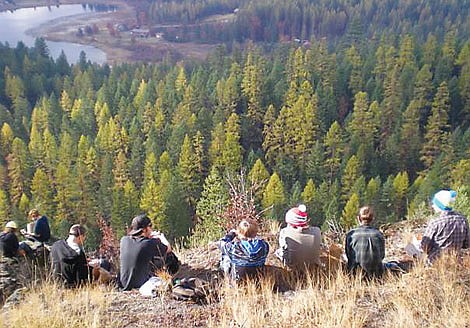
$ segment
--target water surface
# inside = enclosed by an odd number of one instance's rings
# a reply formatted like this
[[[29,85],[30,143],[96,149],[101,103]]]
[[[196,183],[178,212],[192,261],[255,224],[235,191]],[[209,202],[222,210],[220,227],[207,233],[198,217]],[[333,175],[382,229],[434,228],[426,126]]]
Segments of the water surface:
[[[4,44],[8,43],[10,47],[15,47],[20,40],[27,46],[33,47],[35,42],[35,37],[26,34],[26,32],[52,20],[63,17],[100,11],[115,11],[117,7],[109,6],[98,6],[77,4],[71,5],[50,6],[31,8],[24,8],[11,11],[0,12],[0,41]],[[87,59],[100,64],[106,62],[106,54],[101,50],[96,47],[67,42],[62,42],[46,41],[51,56],[56,59],[63,49],[69,63],[75,63],[78,61],[80,52],[85,51]]]

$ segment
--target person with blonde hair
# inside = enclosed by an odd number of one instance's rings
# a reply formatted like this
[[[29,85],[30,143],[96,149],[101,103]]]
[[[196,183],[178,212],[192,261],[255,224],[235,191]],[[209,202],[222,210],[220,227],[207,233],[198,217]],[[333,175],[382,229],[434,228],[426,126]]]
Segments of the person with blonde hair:
[[[51,235],[50,232],[50,228],[47,217],[45,215],[41,215],[37,209],[33,209],[29,212],[28,216],[32,222],[31,222],[33,226],[32,231],[29,231],[22,229],[21,232],[25,237],[25,238],[42,243],[49,241]]]
[[[16,232],[18,227],[15,221],[10,221],[5,224],[5,229],[0,235],[0,251],[2,255],[9,258],[13,258],[18,255],[19,243],[17,235],[16,237]]]
[[[255,220],[245,219],[239,223],[237,230],[232,230],[216,243],[222,253],[221,268],[227,276],[235,281],[239,281],[249,277],[256,277],[265,264],[266,259],[269,252],[269,246],[267,242],[257,236],[259,228],[258,224]]]
[[[346,234],[345,250],[348,261],[347,266],[349,271],[354,273],[358,271],[363,271],[367,277],[380,277],[384,271],[384,266],[382,262],[385,256],[385,240],[383,235],[379,230],[372,226],[372,222],[374,221],[374,213],[372,208],[368,206],[360,208],[357,218],[359,225],[360,226],[351,230]]]
[[[285,219],[287,226],[280,231],[279,240],[279,248],[275,253],[278,258],[287,266],[295,270],[303,270],[307,268],[314,268],[320,264],[321,231],[318,227],[310,226],[308,222],[308,216],[306,206],[302,204],[299,206],[289,209],[285,215]]]

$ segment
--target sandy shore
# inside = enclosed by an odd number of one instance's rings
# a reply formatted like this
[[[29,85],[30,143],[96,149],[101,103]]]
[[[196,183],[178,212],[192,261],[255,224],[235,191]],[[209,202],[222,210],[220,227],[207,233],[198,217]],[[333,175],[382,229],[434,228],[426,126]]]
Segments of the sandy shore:
[[[110,27],[120,23],[129,26],[137,26],[136,15],[136,10],[126,2],[118,0],[106,1],[100,0],[91,2],[95,5],[99,3],[116,6],[118,11],[105,13],[87,13],[55,19],[26,32],[36,37],[42,37],[48,40],[70,42],[93,46],[100,49],[106,53],[108,63],[113,64],[125,62],[157,62],[167,57],[173,58],[177,60],[190,58],[195,59],[204,59],[215,46],[193,43],[173,43],[155,38],[136,38],[131,36],[130,32],[110,33]],[[47,1],[18,0],[14,5],[0,4],[0,11],[22,8],[52,5],[90,3],[90,1],[71,0]],[[78,36],[78,29],[85,26],[94,26],[98,27],[98,32],[91,35]]]

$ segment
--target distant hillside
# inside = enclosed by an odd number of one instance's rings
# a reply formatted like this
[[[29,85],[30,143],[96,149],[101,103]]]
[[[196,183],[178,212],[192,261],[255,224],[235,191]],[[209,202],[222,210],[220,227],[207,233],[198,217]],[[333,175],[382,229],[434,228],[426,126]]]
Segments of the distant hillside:
[[[356,1],[342,0],[336,1],[322,0],[318,1],[306,0],[297,1],[245,0],[162,1],[162,0],[151,1],[148,11],[149,24],[179,24],[188,25],[187,29],[180,30],[178,35],[183,38],[190,32],[192,38],[206,42],[226,42],[247,40],[273,42],[298,39],[303,40],[326,38],[332,43],[337,41],[346,42],[359,39],[363,40],[378,39],[385,35],[389,37],[409,33],[424,41],[428,34],[432,33],[441,38],[450,30],[458,31],[458,38],[468,38],[470,6],[464,1],[432,1],[418,0],[406,1],[386,0]],[[235,19],[210,23],[204,22],[205,18],[212,15],[229,14],[235,13]],[[141,8],[144,15],[147,9]]]

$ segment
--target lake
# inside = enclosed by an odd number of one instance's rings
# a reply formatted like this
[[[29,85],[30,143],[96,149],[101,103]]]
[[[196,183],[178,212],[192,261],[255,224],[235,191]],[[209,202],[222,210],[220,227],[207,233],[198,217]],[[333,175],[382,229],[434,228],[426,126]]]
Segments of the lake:
[[[0,12],[0,41],[4,44],[8,43],[10,47],[16,47],[18,42],[21,41],[27,46],[34,46],[35,41],[35,37],[25,34],[27,30],[32,29],[47,22],[58,18],[80,14],[96,12],[106,12],[115,11],[117,7],[111,6],[100,6],[76,4],[77,5],[66,5],[18,9],[14,11],[10,11]],[[96,47],[66,42],[60,42],[46,41],[51,56],[56,59],[63,49],[69,63],[75,63],[78,61],[80,52],[84,51],[88,60],[101,64],[106,62],[106,54],[101,50]]]

